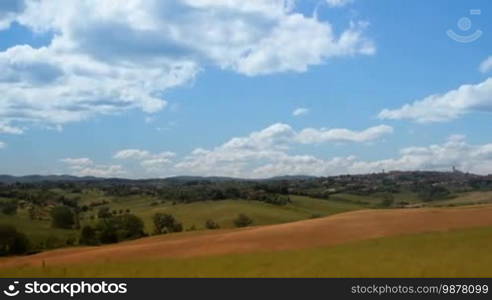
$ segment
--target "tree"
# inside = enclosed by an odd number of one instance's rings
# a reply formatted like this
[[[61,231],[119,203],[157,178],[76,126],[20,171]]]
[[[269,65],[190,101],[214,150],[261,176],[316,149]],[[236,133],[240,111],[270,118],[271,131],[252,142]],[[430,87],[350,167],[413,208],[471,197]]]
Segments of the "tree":
[[[251,218],[244,214],[239,214],[237,218],[233,221],[235,226],[238,227],[246,227],[251,225],[252,223],[253,225],[253,221]]]
[[[163,234],[177,232],[181,232],[183,229],[182,224],[175,219],[174,216],[170,215],[171,214],[156,213],[153,217],[154,229],[154,233],[159,234]]]
[[[51,212],[52,222],[52,227],[57,228],[67,229],[71,229],[75,222],[74,219],[74,215],[72,211],[68,207],[64,206],[57,206],[59,207],[54,207]]]
[[[386,208],[392,206],[394,202],[394,196],[392,194],[388,193],[383,195],[382,200],[380,204],[380,206]]]
[[[426,202],[445,199],[450,196],[450,191],[446,188],[442,186],[425,186],[418,192],[419,196],[422,200]]]
[[[99,208],[97,216],[98,216],[98,218],[102,219],[106,218],[110,218],[112,215],[109,207],[103,207]]]
[[[88,225],[87,225],[82,228],[79,240],[79,244],[86,245],[98,245],[99,243],[96,230],[92,227]]]
[[[218,229],[220,228],[219,224],[212,220],[213,219],[208,219],[205,223],[205,227],[208,229]]]
[[[116,224],[112,218],[106,218],[104,219],[100,219],[96,226],[96,231],[97,229],[98,233],[99,242],[105,244],[116,243],[119,241],[118,236]]]
[[[94,235],[97,243],[101,243],[105,244],[112,243],[116,243],[120,241],[142,237],[146,235],[144,231],[144,224],[142,220],[134,215],[127,214],[123,215],[100,219],[94,230],[88,226],[84,227],[81,233],[81,243],[90,244],[94,244]]]
[[[27,237],[22,233],[17,231],[15,227],[8,225],[0,225],[0,256],[20,254],[23,254],[27,252],[29,248],[29,241]]]
[[[17,211],[17,205],[15,202],[9,201],[11,202],[2,203],[1,206],[1,211],[6,215],[15,215]]]
[[[145,236],[144,229],[144,222],[138,217],[134,215],[130,214],[125,214],[127,215],[123,215],[113,218],[117,225],[118,235],[118,239],[121,240],[133,239]]]

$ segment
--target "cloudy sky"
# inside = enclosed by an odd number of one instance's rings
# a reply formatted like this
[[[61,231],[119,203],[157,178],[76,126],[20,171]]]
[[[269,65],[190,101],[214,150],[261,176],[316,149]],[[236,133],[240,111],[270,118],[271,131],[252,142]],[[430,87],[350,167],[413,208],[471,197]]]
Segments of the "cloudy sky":
[[[462,170],[483,174],[492,173],[492,3],[487,0],[412,0],[51,0],[0,0],[0,173],[17,175],[36,174],[68,174],[86,176],[141,178],[181,175],[213,175],[255,178],[289,174],[324,175],[377,172],[383,170],[450,170],[453,165]]]

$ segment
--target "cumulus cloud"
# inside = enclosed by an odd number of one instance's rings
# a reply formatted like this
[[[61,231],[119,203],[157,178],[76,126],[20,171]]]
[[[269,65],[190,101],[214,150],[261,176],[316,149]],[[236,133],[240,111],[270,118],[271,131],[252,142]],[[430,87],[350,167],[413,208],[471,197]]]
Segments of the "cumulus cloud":
[[[176,155],[175,153],[167,151],[165,152],[155,153],[155,154],[145,150],[133,149],[125,149],[117,152],[113,157],[114,159],[125,160],[134,160],[139,162],[141,166],[148,172],[158,171],[165,167],[169,166],[172,162],[172,160]]]
[[[427,147],[411,147],[402,149],[398,157],[387,159],[371,161],[362,160],[354,156],[338,157],[326,160],[307,155],[289,155],[285,154],[270,162],[252,170],[253,177],[267,177],[279,175],[294,174],[305,174],[323,176],[345,174],[360,174],[376,172],[383,170],[438,170],[442,171],[449,170],[454,166],[461,170],[479,174],[488,174],[492,173],[492,144],[476,145],[467,144],[465,136],[450,136],[445,143],[438,145],[431,145]]]
[[[61,159],[61,162],[65,163],[71,166],[87,166],[92,165],[94,164],[92,160],[88,158],[64,158],[66,159]]]
[[[7,29],[10,25],[21,13],[24,9],[25,8],[25,4],[24,0],[3,0],[1,1],[0,2],[0,30],[2,30]]]
[[[302,108],[296,108],[292,113],[292,115],[296,117],[303,116],[309,114],[310,110],[308,108],[304,108],[300,107]]]
[[[0,77],[0,91],[2,91],[2,101],[0,105],[0,118],[8,123],[16,122],[60,125],[71,122],[84,120],[98,114],[112,114],[131,109],[139,109],[148,113],[154,113],[166,107],[166,101],[155,95],[158,91],[181,84],[195,75],[194,64],[174,62],[161,67],[144,66],[144,64],[137,66],[124,66],[112,65],[108,62],[96,61],[85,55],[63,54],[58,56],[53,49],[44,47],[37,49],[27,46],[17,46],[0,53],[0,65],[3,71]]]
[[[237,138],[211,150],[197,149],[182,161],[174,165],[177,171],[184,174],[211,175],[224,175],[242,177],[262,178],[281,175],[295,175],[301,174],[323,176],[345,174],[359,174],[377,172],[384,170],[450,170],[453,165],[464,171],[482,174],[492,173],[492,144],[476,145],[471,145],[466,142],[466,137],[459,135],[450,136],[443,144],[431,145],[427,147],[410,147],[402,149],[397,157],[387,159],[368,161],[360,159],[355,156],[336,157],[329,159],[324,159],[311,155],[290,154],[286,146],[275,142],[294,135],[288,127],[278,125],[272,128],[268,128],[267,133],[260,132],[254,133],[249,137]],[[265,139],[260,138],[264,134]]]
[[[484,73],[488,73],[488,72],[492,71],[492,56],[490,56],[481,63],[479,67],[480,72]]]
[[[295,12],[294,0],[265,0],[251,1],[229,0],[184,0],[172,1],[150,0],[132,0],[122,3],[109,0],[92,0],[70,1],[61,0],[45,1],[30,0],[20,1],[7,0],[0,3],[0,24],[9,24],[12,19],[36,32],[53,34],[53,39],[46,47],[36,48],[26,45],[17,45],[0,53],[0,91],[2,98],[0,105],[0,117],[7,125],[11,123],[46,124],[53,126],[84,120],[97,115],[116,114],[135,109],[151,114],[166,108],[164,93],[169,89],[191,82],[203,68],[211,65],[250,76],[290,71],[303,72],[310,66],[322,63],[328,59],[343,56],[374,54],[374,44],[364,35],[365,23],[354,23],[337,35],[330,24]]]
[[[107,165],[95,164],[91,159],[87,158],[66,158],[59,160],[64,163],[65,163],[73,175],[80,176],[110,177],[116,177],[125,175],[127,173],[121,165]]]
[[[421,100],[418,100],[410,104],[406,104],[402,107],[398,109],[384,109],[379,114],[379,119],[406,119],[422,123],[431,122],[442,122],[452,120],[460,117],[465,114],[476,111],[483,112],[488,112],[492,111],[492,78],[488,78],[486,81],[474,85],[472,84],[463,85],[456,89],[443,94],[438,94],[429,96]]]
[[[353,2],[353,0],[326,0],[326,2],[329,6],[334,7],[341,7]]]
[[[151,156],[151,153],[148,151],[136,149],[127,149],[119,151],[114,155],[115,160],[116,159],[143,159],[147,158]]]
[[[306,144],[319,143],[333,141],[344,142],[367,142],[375,140],[380,138],[385,135],[393,133],[393,128],[389,126],[385,125],[380,125],[373,127],[369,128],[362,131],[354,131],[346,129],[322,129],[320,130],[312,128],[308,128],[303,130],[296,136],[296,140],[301,143]]]
[[[379,126],[358,132],[345,129],[320,130],[308,129],[297,132],[288,124],[276,123],[258,132],[253,132],[249,136],[233,138],[222,145],[210,150],[198,148],[174,166],[177,170],[184,173],[234,176],[238,177],[264,177],[273,166],[289,166],[288,169],[281,169],[286,174],[299,174],[305,171],[309,174],[307,166],[317,166],[321,161],[313,156],[299,155],[289,155],[288,151],[294,143],[311,144],[325,142],[364,142],[377,139],[384,135],[392,132],[392,128],[387,126]],[[282,173],[274,173],[271,177]]]
[[[197,148],[188,155],[178,160],[170,152],[154,153],[144,150],[129,149],[118,152],[114,157],[125,163],[136,160],[143,169],[144,173],[132,172],[127,172],[129,166],[113,165],[97,165],[91,160],[87,158],[72,158],[61,160],[66,163],[75,175],[88,175],[104,177],[128,175],[132,177],[162,177],[178,175],[227,176],[247,178],[263,178],[284,175],[304,175],[327,176],[345,174],[361,174],[377,172],[383,170],[450,170],[454,166],[460,170],[480,174],[492,174],[492,144],[473,145],[467,142],[465,135],[453,135],[449,137],[441,144],[435,144],[427,146],[407,147],[400,150],[395,157],[377,160],[365,160],[353,155],[328,158],[322,158],[312,155],[292,153],[292,144],[297,143],[296,138],[298,133],[288,125],[278,123],[244,137],[233,138],[223,144],[211,149]]]
[[[21,134],[23,133],[23,129],[21,128],[5,124],[0,122],[0,134]]]

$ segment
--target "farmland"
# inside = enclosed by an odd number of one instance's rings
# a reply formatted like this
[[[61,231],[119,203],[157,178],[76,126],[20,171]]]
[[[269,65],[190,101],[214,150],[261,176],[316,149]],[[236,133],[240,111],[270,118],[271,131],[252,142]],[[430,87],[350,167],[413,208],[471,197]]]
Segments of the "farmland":
[[[375,249],[371,241],[381,239],[381,247],[413,239],[425,241],[428,234],[448,240],[461,233],[485,230],[492,225],[492,181],[489,177],[463,173],[415,172],[397,172],[395,173],[329,177],[325,178],[307,177],[276,178],[265,180],[244,180],[229,178],[198,178],[192,177],[145,180],[52,177],[18,178],[7,177],[0,185],[0,255],[7,256],[0,261],[0,267],[14,274],[87,275],[91,272],[104,276],[99,268],[108,270],[108,274],[134,276],[121,269],[133,262],[139,266],[135,276],[157,274],[161,276],[221,276],[219,265],[232,260],[231,264],[242,266],[235,258],[258,260],[261,265],[268,255],[281,257],[313,252],[313,259],[352,245]],[[279,264],[276,273],[254,273],[265,271],[259,267],[254,270],[231,269],[223,276],[291,276],[334,276],[352,271],[340,268],[335,271],[309,269],[304,272],[284,274],[278,261],[273,258],[271,264]],[[203,274],[179,265],[188,264],[215,264],[219,269],[205,268]],[[170,268],[146,269],[146,264],[154,266],[176,266],[176,270]],[[89,261],[91,266],[80,267],[79,263]],[[451,252],[449,248],[442,248],[440,252]],[[441,274],[439,270],[432,269],[433,274]],[[407,274],[426,271],[418,269]],[[307,267],[313,262],[305,261]]]
[[[77,248],[48,252],[28,257],[14,259],[0,263],[0,267],[5,269],[4,274],[15,276],[78,276],[145,277],[152,276],[163,277],[334,277],[342,276],[355,277],[416,276],[421,277],[490,276],[492,261],[489,254],[492,249],[492,206],[398,210],[387,211],[383,210],[351,212],[329,217],[280,225],[262,226],[243,229],[174,234],[167,236],[155,237],[103,247]]]

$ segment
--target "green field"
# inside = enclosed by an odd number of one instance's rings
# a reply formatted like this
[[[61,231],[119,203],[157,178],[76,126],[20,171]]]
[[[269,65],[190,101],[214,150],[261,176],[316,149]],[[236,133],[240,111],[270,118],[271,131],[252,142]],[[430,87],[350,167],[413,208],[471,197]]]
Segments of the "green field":
[[[67,197],[80,197],[80,205],[104,201],[111,210],[129,210],[134,214],[142,218],[145,224],[145,230],[148,234],[153,232],[152,216],[158,212],[173,214],[184,226],[185,231],[191,228],[198,230],[203,230],[206,219],[211,219],[218,223],[221,228],[234,228],[233,221],[240,212],[252,218],[255,225],[266,225],[290,222],[355,210],[377,207],[381,201],[380,195],[362,196],[341,193],[332,195],[329,199],[317,199],[300,196],[290,196],[292,202],[284,206],[274,205],[258,201],[238,200],[204,201],[186,204],[169,201],[160,201],[154,197],[141,195],[120,197],[111,197],[96,189],[87,189],[78,194],[68,194],[61,190],[52,189],[52,191]],[[33,246],[34,252],[38,249],[50,249],[69,246],[76,242],[80,233],[76,230],[53,229],[47,211],[44,218],[31,220],[26,210],[18,209],[17,215],[11,216],[0,214],[0,224],[11,224],[28,236]],[[400,193],[394,194],[396,204],[403,202],[423,206],[452,206],[492,202],[492,192],[473,192],[457,195],[455,198],[424,203],[418,203],[417,195],[412,193]],[[82,215],[81,225],[96,223],[98,206]]]
[[[486,227],[438,233],[429,233],[377,239],[351,243],[333,247],[290,251],[217,256],[186,259],[161,259],[105,262],[97,264],[79,264],[75,265],[39,268],[19,268],[8,270],[3,270],[0,276],[17,277],[169,277],[488,277],[492,275],[492,227]]]
[[[24,211],[20,211],[17,215],[11,216],[0,214],[0,224],[4,224],[13,225],[18,230],[26,234],[33,245],[34,250],[40,248],[47,249],[58,248],[67,244],[67,241],[77,242],[79,233],[75,230],[52,228],[50,221],[44,220],[31,220]]]
[[[111,210],[128,209],[134,214],[142,218],[148,233],[153,232],[152,217],[155,213],[160,212],[173,214],[177,219],[183,223],[185,230],[193,226],[198,230],[203,229],[207,219],[212,219],[223,228],[234,228],[233,221],[239,213],[244,213],[253,219],[255,225],[264,225],[282,223],[329,215],[364,208],[363,205],[344,201],[316,199],[299,196],[291,196],[292,203],[284,206],[274,205],[258,201],[237,200],[205,201],[186,204],[179,203],[174,205],[169,201],[155,205],[150,205],[156,200],[151,197],[136,196],[122,197],[106,197],[96,191],[86,191],[82,198],[82,204],[92,201],[106,200]],[[25,233],[35,245],[47,241],[53,244],[46,248],[55,248],[65,244],[66,240],[78,238],[78,230],[52,229],[50,219],[38,220],[31,220],[25,210],[18,210],[17,215],[11,216],[0,214],[0,224],[8,224],[13,225],[20,231]],[[83,219],[80,224],[95,223],[88,216],[97,214],[97,208],[82,215]]]
[[[210,201],[199,202],[188,204],[182,204],[172,205],[168,203],[156,206],[150,207],[146,204],[132,207],[132,212],[143,219],[149,232],[152,230],[152,216],[157,212],[171,213],[178,218],[184,225],[186,229],[193,225],[198,229],[204,229],[204,224],[207,219],[212,219],[218,223],[222,228],[234,228],[233,221],[239,213],[244,213],[253,219],[255,225],[263,225],[283,223],[301,220],[316,217],[324,216],[363,208],[363,205],[330,200],[315,199],[306,197],[291,196],[292,203],[284,206],[279,206],[257,201],[236,200]]]
[[[492,192],[488,191],[489,192],[472,192],[459,194],[455,197],[451,199],[437,201],[430,203],[426,203],[427,206],[453,206],[468,205],[481,204],[492,203]]]

